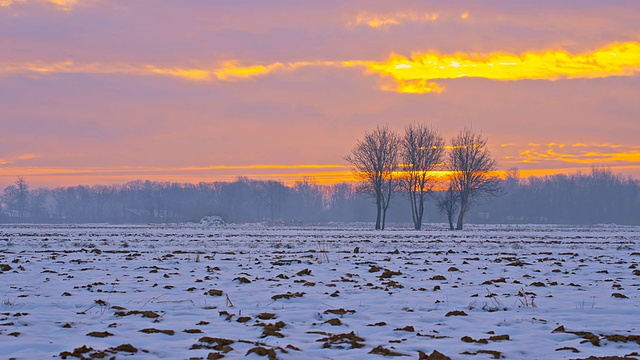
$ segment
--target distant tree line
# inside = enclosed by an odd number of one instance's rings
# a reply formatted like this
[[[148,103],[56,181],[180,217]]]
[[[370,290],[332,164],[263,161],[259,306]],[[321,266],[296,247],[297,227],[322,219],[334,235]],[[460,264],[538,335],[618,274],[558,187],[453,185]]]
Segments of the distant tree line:
[[[278,181],[251,180],[243,176],[232,182],[203,182],[198,184],[148,181],[134,181],[119,185],[72,186],[68,187],[30,189],[25,179],[21,178],[13,185],[6,187],[0,197],[0,223],[89,223],[96,222],[119,223],[152,223],[197,222],[206,216],[217,216],[230,223],[262,222],[266,221],[276,224],[295,224],[331,221],[367,221],[370,217],[366,210],[369,206],[368,199],[356,193],[352,184],[345,183],[326,186],[318,185],[310,179],[303,179],[290,186]]]
[[[477,207],[476,222],[499,223],[541,223],[564,224],[617,224],[640,225],[640,180],[619,175],[604,167],[593,167],[590,173],[579,173],[570,175],[560,174],[551,176],[520,178],[517,169],[510,170],[503,181],[504,195]]]
[[[335,222],[369,222],[376,218],[376,211],[369,193],[362,193],[358,184],[346,183],[330,185],[320,185],[307,178],[290,186],[278,181],[251,180],[242,177],[232,182],[214,182],[194,184],[144,181],[135,181],[120,185],[105,186],[101,185],[31,189],[24,177],[5,188],[0,197],[0,223],[164,223],[197,222],[205,216],[218,216],[228,223],[267,222],[276,225],[290,225]],[[582,174],[521,178],[516,170],[509,171],[507,178],[498,181],[503,194],[486,202],[479,203],[466,214],[464,221],[470,223],[493,223],[508,224],[529,223],[552,224],[595,224],[608,223],[640,225],[640,181],[618,175],[605,168],[594,168],[590,173]],[[423,223],[437,223],[448,222],[446,211],[442,213],[443,199],[454,199],[456,206],[461,206],[455,196],[447,195],[455,191],[445,184],[429,191],[423,210]],[[392,200],[386,221],[409,223],[415,214],[410,203],[415,198],[407,189],[399,188]]]

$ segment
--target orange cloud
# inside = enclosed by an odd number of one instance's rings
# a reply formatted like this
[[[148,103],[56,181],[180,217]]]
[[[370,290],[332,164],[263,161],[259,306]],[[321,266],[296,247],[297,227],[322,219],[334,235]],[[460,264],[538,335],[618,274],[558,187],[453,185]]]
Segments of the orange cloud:
[[[59,10],[68,11],[72,10],[74,6],[76,6],[79,1],[80,0],[48,0],[48,2],[54,4]]]
[[[194,81],[209,81],[211,78],[211,72],[206,70],[199,69],[179,68],[160,68],[153,65],[148,65],[141,69],[137,69],[132,71],[138,72],[144,75],[148,74],[167,75]]]
[[[266,75],[278,71],[294,71],[300,68],[307,67],[345,67],[354,66],[349,64],[349,62],[333,61],[303,61],[282,63],[280,62],[264,65],[256,65],[242,66],[236,61],[228,61],[223,63],[221,67],[214,70],[213,73],[217,79],[224,81],[238,81]]]
[[[32,159],[41,158],[41,155],[32,153],[28,153],[26,154],[18,155],[13,158],[8,160],[6,159],[0,159],[0,165],[6,165],[13,164],[19,161],[31,160]]]
[[[420,93],[432,92],[434,87],[430,81],[441,79],[453,79],[473,77],[504,81],[531,80],[549,80],[587,78],[597,78],[615,76],[631,76],[640,72],[640,42],[627,42],[607,46],[590,52],[574,55],[564,50],[551,50],[536,52],[530,51],[518,55],[505,53],[473,54],[458,53],[453,55],[441,55],[437,53],[415,53],[409,58],[393,53],[386,62],[363,61],[354,63],[366,67],[369,73],[376,73],[383,77],[395,80],[398,85],[397,90],[402,93],[406,84],[414,84],[407,92]]]
[[[237,61],[226,61],[218,67],[207,68],[165,67],[154,65],[144,65],[140,66],[124,64],[78,63],[70,60],[54,63],[35,62],[27,63],[0,63],[0,74],[19,74],[42,75],[61,73],[94,73],[103,74],[118,73],[138,75],[159,75],[175,77],[191,81],[240,81],[278,72],[293,71],[303,67],[324,67],[363,68],[367,74],[378,74],[384,81],[380,86],[381,90],[405,93],[418,93],[441,92],[445,89],[434,81],[445,79],[455,79],[473,77],[502,81],[533,80],[549,80],[585,78],[598,78],[616,76],[633,76],[640,72],[640,42],[628,42],[613,44],[590,52],[574,55],[564,50],[551,50],[536,52],[526,52],[520,55],[504,53],[474,54],[459,53],[452,55],[441,55],[437,53],[415,53],[409,58],[394,53],[385,61],[356,60],[340,61],[317,61],[281,62],[241,66]]]
[[[441,16],[435,12],[430,13],[428,12],[421,13],[411,12],[400,12],[383,14],[368,13],[364,12],[359,14],[354,18],[346,23],[350,26],[354,26],[365,25],[374,28],[389,27],[387,26],[398,25],[405,23],[420,23],[436,21]]]
[[[544,163],[557,162],[570,164],[593,165],[618,165],[631,164],[640,165],[640,146],[629,146],[614,144],[593,144],[579,143],[568,146],[562,144],[551,143],[547,144],[529,144],[529,148],[519,151],[517,155],[505,156],[506,163],[540,164]]]
[[[41,157],[40,155],[32,153],[27,153],[29,154],[24,154],[16,157],[17,160],[27,160],[39,158]]]
[[[52,63],[48,63],[39,61],[35,62],[19,63],[10,63],[0,64],[0,74],[16,75],[14,74],[41,75],[66,74],[80,73],[103,74],[115,74],[119,73],[123,74],[142,75],[162,75],[175,77],[193,81],[211,81],[212,71],[204,69],[173,67],[159,67],[155,65],[144,65],[138,66],[123,64],[85,63],[80,63],[69,60]]]
[[[519,169],[518,172],[521,178],[550,176],[562,174],[583,173],[591,171],[591,167],[563,167],[561,168],[550,168],[528,169]],[[635,166],[607,166],[606,168],[611,170],[616,173],[624,174],[637,173],[638,170],[640,170],[640,164]],[[501,176],[503,179],[506,175],[505,171]]]
[[[75,6],[77,6],[80,1],[78,0],[0,0],[0,7],[10,7],[17,4],[38,3],[45,3],[54,5],[58,10],[65,11],[69,11],[73,10]]]
[[[441,86],[434,82],[430,82],[425,79],[418,79],[416,80],[398,80],[396,84],[392,83],[383,84],[380,88],[384,91],[393,91],[401,93],[406,93],[421,94],[434,92],[435,93],[441,93],[445,88]]]
[[[317,66],[348,66],[343,62],[324,61],[304,62],[276,63],[265,65],[240,66],[237,61],[229,61],[222,63],[220,67],[206,68],[172,67],[163,67],[151,64],[143,65],[92,63],[81,63],[70,60],[60,61],[61,62],[48,63],[40,61],[23,63],[0,63],[0,74],[15,75],[19,74],[36,75],[70,74],[77,73],[106,74],[126,74],[147,76],[152,75],[170,76],[192,81],[211,81],[215,79],[223,81],[238,81],[266,75],[275,71],[293,71],[299,68]]]
[[[245,66],[241,66],[231,60],[222,64],[222,68],[215,70],[214,73],[217,78],[224,81],[230,81],[242,79],[246,79],[254,77],[268,74],[276,70],[284,68],[286,66],[281,63],[277,63],[266,65]]]

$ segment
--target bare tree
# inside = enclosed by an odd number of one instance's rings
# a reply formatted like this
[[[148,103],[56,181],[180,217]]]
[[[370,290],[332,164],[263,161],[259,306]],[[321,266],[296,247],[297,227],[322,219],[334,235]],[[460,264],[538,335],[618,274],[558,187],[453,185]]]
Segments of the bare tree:
[[[308,221],[319,220],[324,209],[323,200],[323,193],[321,187],[309,177],[305,177],[295,183],[293,189],[293,193],[295,202],[293,208],[294,214],[294,218],[298,220]]]
[[[356,146],[352,149],[351,154],[345,158],[354,168],[353,170],[356,178],[363,182],[363,186],[362,191],[370,193],[375,198],[377,211],[376,212],[376,222],[375,229],[384,229],[386,218],[386,212],[389,206],[391,197],[396,183],[395,173],[398,169],[400,139],[398,134],[392,131],[387,126],[379,127],[370,132],[365,132],[364,137],[357,142]]]
[[[408,193],[411,206],[412,218],[414,224],[415,230],[421,230],[424,211],[424,204],[428,194],[430,193],[434,185],[434,181],[433,170],[441,164],[445,147],[445,143],[443,138],[437,131],[430,128],[423,124],[411,125],[405,127],[405,133],[401,143],[401,151],[403,166],[403,183]]]
[[[442,213],[446,214],[449,224],[450,230],[455,230],[454,226],[453,221],[455,213],[458,211],[458,192],[454,190],[452,186],[453,182],[450,182],[447,190],[441,192],[437,197],[436,203],[439,211]]]
[[[22,220],[25,216],[25,212],[27,208],[28,201],[29,195],[29,186],[24,178],[20,176],[15,183],[17,187],[18,192],[17,193],[17,198],[19,214],[19,218]]]
[[[256,185],[258,195],[267,206],[268,210],[269,210],[270,220],[280,219],[282,207],[287,196],[289,189],[280,181],[269,180],[267,181],[257,182]]]
[[[12,185],[9,186],[4,189],[2,197],[4,201],[8,206],[10,211],[15,212],[15,213],[20,221],[24,219],[26,214],[29,197],[29,186],[26,181],[23,177],[19,176],[17,181]]]
[[[463,227],[464,216],[473,205],[477,201],[487,196],[496,196],[500,193],[499,180],[493,173],[496,169],[496,162],[492,157],[487,148],[487,139],[478,133],[474,133],[471,129],[465,128],[458,133],[452,140],[451,145],[451,150],[449,154],[449,169],[451,172],[451,188],[458,192],[459,208],[459,212],[456,229],[460,231]]]

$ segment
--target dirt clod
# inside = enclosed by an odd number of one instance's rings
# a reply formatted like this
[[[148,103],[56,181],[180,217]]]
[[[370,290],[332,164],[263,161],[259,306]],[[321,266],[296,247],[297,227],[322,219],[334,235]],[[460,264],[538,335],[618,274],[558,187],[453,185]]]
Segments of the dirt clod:
[[[419,351],[419,360],[451,360],[451,358],[441,353],[436,350],[434,350],[431,354],[427,355],[427,354],[421,351]]]
[[[404,354],[385,348],[381,345],[379,345],[371,350],[368,354],[374,354],[386,356],[406,356],[408,355]]]
[[[88,336],[102,338],[113,336],[113,334],[106,331],[102,332],[91,332],[85,335]]]
[[[160,333],[168,335],[174,335],[176,331],[172,330],[164,330],[152,328],[146,328],[138,331],[147,334]]]
[[[455,311],[451,311],[446,314],[445,317],[456,316],[467,316],[467,314],[463,311],[457,310],[453,310]]]

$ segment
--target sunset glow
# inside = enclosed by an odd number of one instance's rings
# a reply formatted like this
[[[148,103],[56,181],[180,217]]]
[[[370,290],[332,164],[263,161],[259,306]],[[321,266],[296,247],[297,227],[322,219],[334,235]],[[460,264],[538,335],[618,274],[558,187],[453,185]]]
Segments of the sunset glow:
[[[370,72],[393,78],[398,84],[397,91],[413,93],[440,92],[442,88],[429,81],[439,79],[480,78],[504,81],[531,80],[551,80],[585,78],[596,78],[614,76],[632,76],[640,72],[640,43],[634,42],[614,44],[589,52],[574,55],[564,50],[550,50],[538,52],[527,52],[520,55],[505,53],[440,55],[436,53],[415,53],[409,58],[394,54],[384,63],[365,62]]]
[[[577,144],[566,146],[563,144],[550,143],[545,145],[539,144],[529,144],[530,148],[523,150],[516,156],[509,156],[505,160],[517,163],[539,163],[556,161],[573,164],[600,165],[630,163],[628,164],[640,163],[640,146],[606,145],[608,144]]]
[[[69,60],[50,64],[38,62],[22,64],[0,64],[0,72],[11,75],[29,73],[45,74],[66,73],[87,73],[104,74],[117,73],[143,75],[167,75],[194,81],[209,81],[215,78],[224,81],[235,81],[253,78],[280,71],[292,71],[305,67],[364,67],[367,73],[379,74],[384,78],[391,78],[396,81],[396,86],[382,85],[381,90],[394,91],[405,93],[440,93],[445,89],[431,80],[474,78],[504,81],[532,80],[587,79],[617,76],[633,76],[640,72],[640,42],[627,42],[607,46],[590,52],[574,55],[564,50],[550,50],[538,52],[529,52],[518,55],[505,53],[440,55],[436,53],[415,53],[409,58],[393,53],[388,60],[384,62],[353,60],[337,61],[312,61],[242,66],[236,61],[225,61],[221,67],[210,70],[194,68],[168,68],[155,65],[111,65],[98,63],[82,64]]]
[[[351,182],[355,180],[351,168],[345,165],[319,165],[305,164],[293,165],[271,164],[243,165],[227,165],[200,167],[165,168],[145,167],[85,167],[79,168],[13,167],[7,162],[0,159],[0,165],[9,165],[0,169],[0,178],[13,179],[16,173],[29,178],[32,183],[40,185],[46,183],[58,186],[70,186],[75,185],[77,180],[70,182],[69,179],[82,179],[82,184],[88,185],[121,183],[136,179],[142,179],[155,181],[188,182],[193,183],[219,181],[234,181],[241,176],[253,179],[274,180],[281,181],[288,185],[292,185],[296,182],[306,179],[322,184],[329,185],[342,182]]]
[[[306,176],[324,184],[355,180],[345,158],[363,133],[381,124],[401,133],[407,124],[424,123],[438,130],[447,142],[464,126],[483,133],[501,171],[518,167],[522,176],[586,172],[596,165],[640,179],[639,107],[640,91],[640,2],[617,4],[592,0],[580,1],[580,7],[563,3],[446,2],[358,1],[332,6],[328,3],[200,2],[180,5],[166,0],[153,1],[153,10],[145,2],[102,0],[0,0],[0,185],[2,189],[23,176],[34,186],[123,183],[137,179],[180,182],[231,181],[239,176],[282,181],[290,185]]]
[[[435,12],[431,13],[427,12],[423,13],[403,12],[397,12],[399,13],[382,14],[366,13],[362,13],[356,16],[355,20],[350,21],[349,24],[351,26],[366,25],[373,28],[377,28],[403,24],[404,23],[411,23],[413,22],[418,23],[435,21],[441,16]]]
[[[73,10],[75,6],[79,3],[80,0],[0,0],[0,7],[11,7],[11,6],[38,2],[43,3],[54,5],[57,10],[65,11],[69,11]]]

